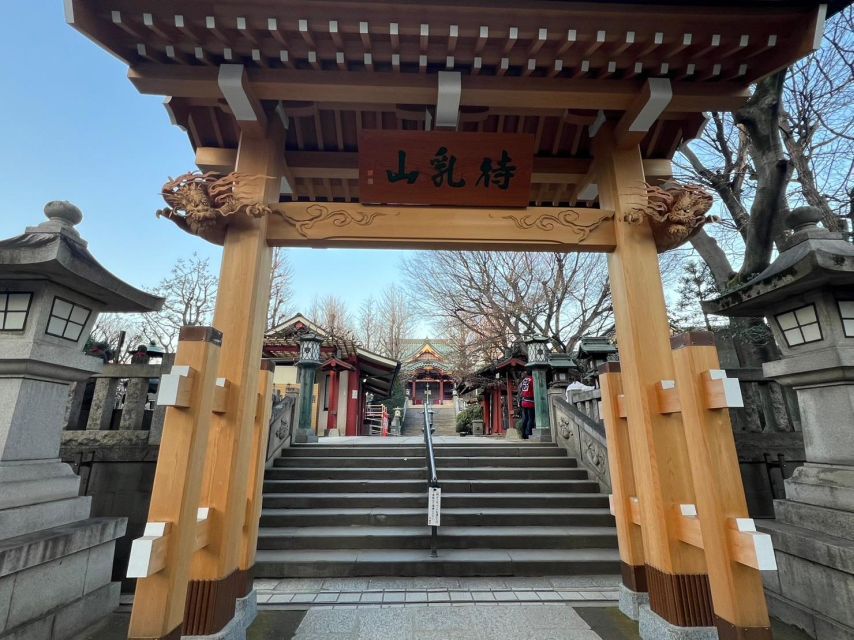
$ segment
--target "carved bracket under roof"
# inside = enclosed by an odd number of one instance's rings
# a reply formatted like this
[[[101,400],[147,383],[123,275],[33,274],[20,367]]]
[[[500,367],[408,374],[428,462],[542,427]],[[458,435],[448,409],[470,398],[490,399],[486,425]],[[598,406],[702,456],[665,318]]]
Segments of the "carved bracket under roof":
[[[645,184],[646,206],[635,208],[625,214],[624,220],[631,224],[639,224],[645,219],[649,221],[659,254],[671,250],[685,243],[698,232],[708,222],[718,221],[715,217],[706,215],[713,203],[713,197],[698,185],[670,182],[660,187]]]
[[[268,177],[236,173],[231,173],[224,175],[212,172],[205,173],[191,172],[169,180],[164,184],[161,194],[168,206],[157,211],[155,215],[166,217],[191,234],[200,236],[217,244],[221,244],[224,230],[228,218],[235,216],[247,216],[259,218],[272,212],[270,206],[241,196],[241,187],[246,187]]]

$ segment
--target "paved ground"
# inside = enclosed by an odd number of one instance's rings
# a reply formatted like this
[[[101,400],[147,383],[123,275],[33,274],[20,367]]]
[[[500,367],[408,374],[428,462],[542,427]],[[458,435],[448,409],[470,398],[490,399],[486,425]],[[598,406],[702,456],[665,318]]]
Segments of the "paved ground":
[[[260,612],[249,632],[249,640],[638,640],[637,624],[624,617],[615,606],[618,578],[614,576],[574,576],[541,578],[376,578],[256,580]],[[121,608],[103,624],[74,640],[125,640],[132,598],[123,595]],[[807,636],[792,628],[774,622],[774,640],[810,640]]]
[[[535,578],[516,577],[498,578],[398,578],[394,577],[374,578],[334,578],[270,580],[264,579],[255,581],[259,604],[276,608],[332,607],[338,608],[412,606],[422,604],[445,605],[510,603],[541,604],[546,602],[612,606],[618,597],[619,576],[571,576]]]

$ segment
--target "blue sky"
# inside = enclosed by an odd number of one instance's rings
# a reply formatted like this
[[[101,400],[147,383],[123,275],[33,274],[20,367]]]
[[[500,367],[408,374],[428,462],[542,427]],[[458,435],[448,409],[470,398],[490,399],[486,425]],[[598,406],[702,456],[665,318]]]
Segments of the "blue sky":
[[[0,75],[2,79],[0,173],[4,193],[0,207],[0,238],[10,237],[43,220],[42,208],[47,201],[59,199],[73,201],[85,214],[79,229],[97,260],[117,275],[137,286],[153,285],[163,277],[177,258],[195,253],[209,257],[218,270],[220,249],[183,232],[166,220],[155,218],[154,211],[164,206],[158,192],[166,179],[195,168],[191,147],[185,133],[170,124],[160,97],[139,95],[126,78],[127,67],[65,23],[62,0],[28,0],[24,2],[5,2],[0,29]],[[354,312],[364,297],[398,279],[398,265],[405,252],[389,251],[297,249],[289,252],[296,276],[296,306],[306,309],[315,294],[337,294],[349,301]]]

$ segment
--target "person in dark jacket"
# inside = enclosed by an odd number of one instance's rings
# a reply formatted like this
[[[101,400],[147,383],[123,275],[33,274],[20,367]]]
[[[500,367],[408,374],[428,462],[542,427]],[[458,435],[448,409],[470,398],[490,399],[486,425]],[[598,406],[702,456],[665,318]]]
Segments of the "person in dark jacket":
[[[521,381],[519,387],[519,402],[522,412],[523,424],[521,437],[526,440],[532,435],[535,424],[534,382],[532,377],[529,373]]]

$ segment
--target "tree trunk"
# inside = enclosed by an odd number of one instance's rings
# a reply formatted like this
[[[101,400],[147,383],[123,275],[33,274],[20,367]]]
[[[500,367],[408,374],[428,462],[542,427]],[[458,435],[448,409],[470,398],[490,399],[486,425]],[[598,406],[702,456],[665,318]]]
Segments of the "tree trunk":
[[[785,190],[791,175],[791,164],[785,157],[779,129],[783,87],[786,74],[785,69],[760,81],[748,102],[733,114],[735,122],[746,129],[750,139],[750,153],[757,176],[757,189],[751,209],[744,259],[739,275],[744,280],[760,272],[769,265],[774,244],[782,231],[782,214],[787,209]]]

